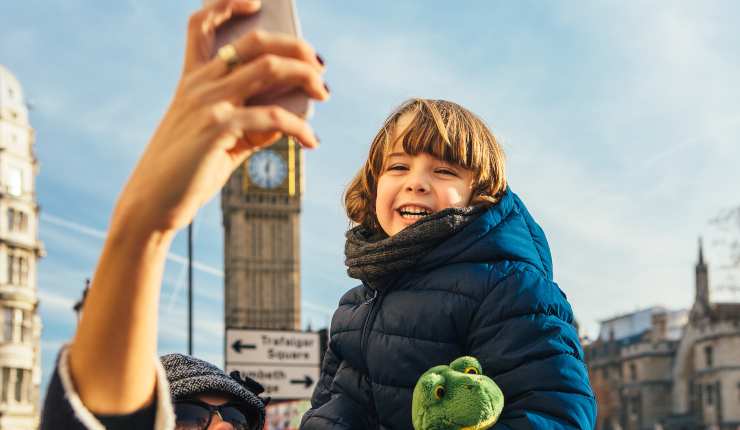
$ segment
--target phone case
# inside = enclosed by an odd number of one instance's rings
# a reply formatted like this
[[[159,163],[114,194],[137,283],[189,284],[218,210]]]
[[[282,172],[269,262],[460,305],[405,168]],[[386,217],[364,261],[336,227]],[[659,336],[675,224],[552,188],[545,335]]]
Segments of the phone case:
[[[294,0],[262,0],[262,5],[259,13],[249,16],[241,16],[232,18],[217,29],[215,37],[214,56],[219,48],[244,34],[257,29],[273,32],[287,33],[296,37],[301,37],[298,17]],[[247,101],[246,105],[265,105],[276,104],[304,118],[309,117],[312,113],[312,102],[302,89],[296,89],[286,93],[254,97]],[[210,1],[206,0],[206,4]]]

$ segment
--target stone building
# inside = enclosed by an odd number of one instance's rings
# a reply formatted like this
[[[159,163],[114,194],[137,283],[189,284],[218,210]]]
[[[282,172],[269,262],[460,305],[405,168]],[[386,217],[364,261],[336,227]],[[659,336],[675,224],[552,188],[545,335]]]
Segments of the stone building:
[[[224,231],[225,303],[225,328],[256,329],[299,330],[301,321],[300,308],[301,293],[300,286],[300,254],[299,239],[303,165],[301,147],[291,138],[285,138],[268,148],[256,152],[249,157],[241,168],[234,173],[222,190],[222,204]]]
[[[43,249],[38,237],[38,206],[35,200],[34,180],[39,167],[33,152],[34,133],[29,123],[28,112],[21,87],[17,79],[4,67],[0,64],[0,319],[2,326],[0,333],[0,429],[24,430],[38,428],[39,388],[41,375],[40,364],[40,345],[41,323],[37,311],[36,265],[37,259],[43,256]]]
[[[710,302],[708,270],[700,243],[698,261],[696,265],[695,300],[690,310],[671,311],[661,307],[654,307],[602,321],[599,337],[584,347],[592,385],[596,394],[598,405],[597,430],[676,429],[738,429],[740,425],[740,303],[714,303]]]
[[[710,299],[708,268],[700,245],[699,260],[696,266],[696,283],[695,300],[690,313],[690,317],[679,344],[673,369],[674,388],[673,393],[673,414],[666,422],[670,428],[688,428],[695,423],[711,428],[735,430],[740,427],[740,303],[713,303]]]

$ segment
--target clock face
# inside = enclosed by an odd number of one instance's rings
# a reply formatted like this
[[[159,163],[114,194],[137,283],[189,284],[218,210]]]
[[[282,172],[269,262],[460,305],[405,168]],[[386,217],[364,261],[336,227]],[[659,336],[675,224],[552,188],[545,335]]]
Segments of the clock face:
[[[251,182],[262,188],[270,189],[275,188],[281,185],[287,176],[287,165],[283,158],[276,152],[272,150],[263,150],[256,153],[249,158],[248,167],[248,172]]]

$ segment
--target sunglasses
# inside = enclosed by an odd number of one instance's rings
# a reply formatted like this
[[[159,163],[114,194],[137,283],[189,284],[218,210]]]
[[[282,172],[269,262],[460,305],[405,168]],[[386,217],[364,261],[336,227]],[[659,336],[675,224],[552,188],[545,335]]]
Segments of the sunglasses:
[[[241,403],[226,403],[219,406],[215,406],[198,400],[190,400],[174,401],[174,409],[176,417],[176,430],[206,430],[210,424],[214,413],[218,413],[220,418],[233,426],[235,430],[257,430],[258,424],[258,418],[254,417],[249,417],[245,413]]]

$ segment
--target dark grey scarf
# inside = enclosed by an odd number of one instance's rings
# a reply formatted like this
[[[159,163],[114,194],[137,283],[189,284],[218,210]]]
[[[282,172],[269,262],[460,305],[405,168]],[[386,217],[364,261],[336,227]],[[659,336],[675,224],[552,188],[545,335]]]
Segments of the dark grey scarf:
[[[374,282],[382,278],[411,268],[424,256],[438,245],[466,226],[490,206],[488,203],[462,208],[448,208],[425,217],[390,238],[384,232],[371,230],[361,226],[354,227],[346,233],[345,262],[349,276],[369,283],[374,287]]]

